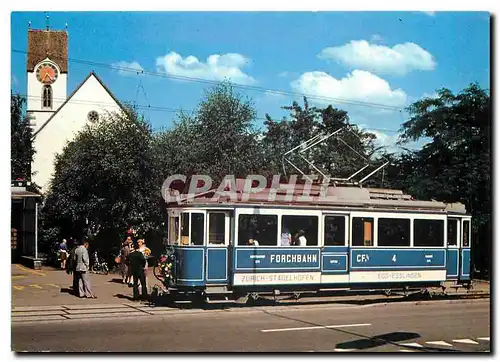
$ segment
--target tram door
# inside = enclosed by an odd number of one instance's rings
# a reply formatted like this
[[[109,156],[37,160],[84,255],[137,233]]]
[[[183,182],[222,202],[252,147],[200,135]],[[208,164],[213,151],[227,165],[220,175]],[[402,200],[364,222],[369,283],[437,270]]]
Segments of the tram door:
[[[471,218],[465,218],[461,220],[462,228],[461,238],[460,245],[460,280],[470,280],[471,255],[470,251],[471,241]]]
[[[205,266],[205,280],[206,284],[220,285],[221,284],[228,284],[229,249],[231,233],[230,232],[230,212],[217,210],[218,211],[207,211],[207,232],[206,243]]]
[[[458,218],[448,218],[447,223],[448,224],[447,235],[446,265],[447,272],[446,274],[448,280],[454,280],[459,278],[460,268],[460,246],[461,220]]]

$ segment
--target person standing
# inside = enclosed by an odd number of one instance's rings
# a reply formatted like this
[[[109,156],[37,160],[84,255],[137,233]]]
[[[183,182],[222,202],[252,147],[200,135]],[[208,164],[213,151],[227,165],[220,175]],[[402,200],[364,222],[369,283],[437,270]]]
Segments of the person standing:
[[[131,242],[132,241],[130,237],[127,237],[126,241],[123,244],[122,248],[120,252],[120,261],[121,267],[122,283],[124,284],[128,284],[130,283],[129,262],[129,258]]]
[[[133,283],[133,299],[136,300],[139,298],[139,281],[141,284],[142,294],[142,298],[146,299],[148,295],[146,287],[146,282],[145,278],[144,269],[146,265],[146,259],[143,253],[139,250],[140,248],[138,243],[133,243],[132,251],[129,256],[131,273],[132,273]]]
[[[146,262],[144,268],[144,273],[145,277],[144,279],[147,284],[148,268],[148,257],[150,256],[151,252],[151,250],[147,247],[144,239],[140,239],[137,241],[139,246],[139,251],[144,255]],[[147,285],[146,283],[146,287],[147,289]]]
[[[78,293],[77,295],[81,298],[97,298],[93,293],[91,287],[89,273],[90,265],[88,251],[89,243],[86,239],[75,251],[76,271],[78,286]]]
[[[66,264],[66,273],[68,274],[72,274],[73,279],[72,284],[72,292],[74,295],[78,295],[78,283],[76,271],[76,259],[75,255],[76,249],[78,246],[78,242],[75,240],[73,240],[73,245],[69,253],[68,260]]]
[[[61,243],[59,245],[59,252],[60,266],[61,270],[67,269],[66,268],[66,264],[68,256],[68,248],[66,239],[63,239]]]

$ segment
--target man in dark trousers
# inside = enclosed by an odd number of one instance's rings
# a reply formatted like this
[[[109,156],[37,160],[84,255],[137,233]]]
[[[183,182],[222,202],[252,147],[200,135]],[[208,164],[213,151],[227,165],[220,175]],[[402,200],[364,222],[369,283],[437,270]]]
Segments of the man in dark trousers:
[[[78,284],[76,270],[76,266],[75,253],[76,249],[79,245],[79,243],[75,240],[73,240],[73,245],[69,253],[68,259],[66,265],[66,270],[67,274],[73,274],[72,293],[75,295],[79,294],[78,293]]]
[[[131,273],[133,278],[133,297],[136,301],[139,297],[139,290],[138,283],[140,280],[142,291],[142,299],[147,299],[148,293],[147,295],[146,281],[145,277],[144,268],[146,264],[146,260],[143,253],[139,250],[139,246],[137,242],[133,242],[132,251],[129,255],[129,264],[131,269]]]

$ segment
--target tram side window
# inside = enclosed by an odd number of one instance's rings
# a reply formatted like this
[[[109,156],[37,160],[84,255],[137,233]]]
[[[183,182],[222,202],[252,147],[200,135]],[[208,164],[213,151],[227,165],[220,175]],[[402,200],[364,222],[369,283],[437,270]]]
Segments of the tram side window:
[[[410,219],[405,219],[378,218],[378,246],[410,246]]]
[[[281,246],[287,246],[291,245],[296,246],[318,246],[318,216],[284,215],[281,220],[282,224],[282,233],[280,243]]]
[[[469,220],[464,220],[463,225],[463,242],[462,246],[465,247],[469,247],[470,245],[469,246],[470,234],[469,236],[470,230],[470,224]]]
[[[354,217],[352,224],[352,246],[373,246],[373,230],[374,218]]]
[[[177,245],[179,241],[179,217],[170,216],[169,231],[168,245]]]
[[[324,226],[324,246],[345,246],[345,216],[326,216]]]
[[[204,225],[204,214],[200,213],[192,213],[191,216],[191,245],[203,245]]]
[[[444,246],[444,221],[442,220],[418,219],[414,219],[414,246],[419,247],[425,246],[436,247],[440,247]]]
[[[447,242],[448,246],[456,246],[457,244],[458,230],[458,220],[452,219],[448,219]]]
[[[254,246],[277,246],[278,234],[277,227],[278,219],[277,215],[264,215],[240,214],[238,221],[238,245],[246,246],[251,245],[249,240],[255,240],[258,242]]]
[[[225,213],[210,212],[209,215],[209,244],[225,244]]]

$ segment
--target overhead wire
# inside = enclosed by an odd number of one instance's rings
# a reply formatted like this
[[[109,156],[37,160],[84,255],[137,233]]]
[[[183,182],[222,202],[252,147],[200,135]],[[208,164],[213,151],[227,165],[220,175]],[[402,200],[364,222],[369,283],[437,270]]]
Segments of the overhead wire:
[[[333,97],[328,97],[311,94],[302,93],[283,90],[267,88],[230,82],[233,87],[251,91],[263,92],[272,94],[294,96],[306,97],[310,99],[322,100],[327,101],[346,104],[354,106],[358,106],[374,108],[397,111],[399,111],[403,108],[392,105],[356,100],[352,100]],[[134,73],[137,75],[145,75],[161,77],[191,82],[195,82],[214,85],[219,85],[222,81],[211,80],[200,78],[178,75],[167,72],[157,72],[145,70],[139,70],[135,68],[121,66],[93,61],[73,58],[67,58],[68,62],[102,67],[119,71]],[[40,56],[47,56],[44,54],[24,51],[16,49],[11,50],[15,53],[28,54]],[[62,59],[62,57],[52,56],[53,60]]]
[[[161,112],[178,113],[180,112],[193,113],[197,111],[193,110],[158,106],[146,105],[141,105],[134,102],[126,101],[121,102],[126,103],[133,105],[134,108],[144,110],[158,111]],[[71,99],[67,102],[69,103],[85,105],[92,105],[104,107],[113,107],[117,105],[114,103],[103,102],[92,100]],[[387,132],[393,132],[398,133],[398,130],[382,128],[362,128],[357,126],[362,130],[369,132],[371,130]],[[28,99],[37,100],[42,100],[42,96],[35,96],[31,95],[21,94],[21,96]],[[66,98],[58,97],[53,97],[53,100],[57,100],[61,102],[61,104],[67,100]],[[255,120],[267,120],[267,118],[263,117],[256,117]]]

